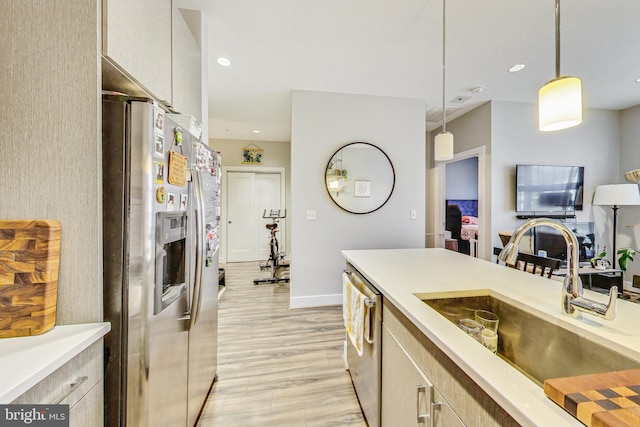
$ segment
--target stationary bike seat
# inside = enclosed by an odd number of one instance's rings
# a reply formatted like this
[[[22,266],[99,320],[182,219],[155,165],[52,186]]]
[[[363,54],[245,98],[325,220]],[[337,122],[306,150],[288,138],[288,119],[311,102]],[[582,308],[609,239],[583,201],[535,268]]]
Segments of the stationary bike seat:
[[[270,230],[277,228],[277,223],[273,223],[269,224],[265,224],[265,227]]]

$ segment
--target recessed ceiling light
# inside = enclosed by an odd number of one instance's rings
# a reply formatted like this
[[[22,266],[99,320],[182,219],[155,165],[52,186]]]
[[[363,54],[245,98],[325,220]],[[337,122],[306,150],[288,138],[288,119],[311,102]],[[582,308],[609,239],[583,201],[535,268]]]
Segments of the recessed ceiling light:
[[[636,79],[635,80],[636,83],[640,83],[640,78],[638,78]]]
[[[525,64],[519,63],[521,64],[516,64],[509,68],[508,70],[510,73],[514,73],[523,70],[526,66]]]
[[[217,57],[217,63],[222,66],[227,67],[231,65],[231,63],[229,59],[223,57],[219,57],[218,59]]]
[[[253,130],[252,132],[256,134],[259,134],[260,132],[260,130]]]

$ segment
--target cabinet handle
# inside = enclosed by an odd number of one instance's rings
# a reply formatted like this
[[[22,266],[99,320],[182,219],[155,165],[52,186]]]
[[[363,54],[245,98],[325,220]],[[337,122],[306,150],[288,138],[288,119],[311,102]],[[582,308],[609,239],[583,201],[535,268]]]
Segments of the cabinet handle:
[[[71,382],[68,389],[57,399],[52,403],[55,405],[59,404],[71,394],[84,382],[88,379],[88,376],[77,377],[73,382]]]
[[[417,387],[417,423],[426,423],[430,427],[434,427],[435,415],[435,411],[441,408],[441,402],[434,402],[434,385],[421,385]],[[428,414],[420,414],[420,395],[424,392],[427,403],[429,410]],[[428,395],[426,394],[428,391]]]
[[[421,414],[420,411],[420,395],[424,393],[426,393],[427,386],[423,385],[419,385],[417,388],[417,400],[416,404],[417,416],[417,420],[418,424],[428,422],[430,421],[430,417],[431,411],[428,412],[430,413],[425,414]],[[427,402],[430,403],[430,401]]]
[[[435,411],[440,409],[441,407],[441,403],[439,402],[434,402],[433,399],[433,394],[431,397],[431,402],[429,407],[430,411],[429,410],[430,427],[433,427],[435,424]]]

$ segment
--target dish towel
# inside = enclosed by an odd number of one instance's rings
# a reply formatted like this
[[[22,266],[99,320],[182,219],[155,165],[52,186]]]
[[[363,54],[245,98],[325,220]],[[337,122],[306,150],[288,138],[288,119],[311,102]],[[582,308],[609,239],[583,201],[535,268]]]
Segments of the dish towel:
[[[343,273],[342,281],[343,283],[343,317],[347,333],[359,356],[363,355],[363,341],[366,335],[369,342],[369,322],[370,312],[369,307],[365,304],[366,296],[356,288],[350,280],[347,273]]]

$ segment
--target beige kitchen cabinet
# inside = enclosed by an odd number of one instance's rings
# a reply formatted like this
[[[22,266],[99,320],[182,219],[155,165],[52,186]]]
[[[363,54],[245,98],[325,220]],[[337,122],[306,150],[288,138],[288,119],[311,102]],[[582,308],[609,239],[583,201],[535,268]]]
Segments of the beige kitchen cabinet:
[[[104,407],[103,403],[104,395],[103,388],[104,382],[100,381],[85,395],[70,408],[69,415],[69,427],[85,427],[89,426],[100,427],[104,425]]]
[[[103,347],[102,340],[99,340],[38,383],[13,401],[12,404],[68,404],[70,409],[69,418],[71,427],[79,427],[90,426],[99,427],[103,425]]]
[[[173,72],[172,79],[173,83],[172,94],[172,106],[176,111],[193,116],[202,123],[207,122],[203,116],[203,101],[208,102],[206,83],[203,79],[203,57],[207,53],[202,51],[202,40],[206,33],[206,21],[201,11],[174,8],[173,17]]]
[[[382,427],[404,426],[439,427],[462,427],[464,424],[440,394],[425,374],[417,365],[392,334],[387,327],[383,326],[382,339],[382,394],[381,423]]]
[[[103,33],[102,44],[103,66],[103,88],[140,96],[152,97],[173,108],[176,112],[193,116],[206,126],[207,105],[207,87],[206,62],[208,57],[206,51],[207,23],[204,14],[200,11],[175,7],[170,0],[104,0],[103,5]]]
[[[433,401],[440,404],[440,408],[434,411],[434,426],[507,427],[515,427],[520,425],[456,364],[445,354],[396,307],[385,298],[383,305],[383,327],[384,333],[382,343],[382,427],[403,426],[430,426],[430,424],[417,422],[418,410],[428,414],[424,392],[419,396],[416,392],[416,387],[425,383],[426,378],[435,386]],[[406,423],[396,421],[402,416],[407,416]],[[420,398],[420,409],[415,405]],[[470,339],[469,344],[475,345]]]
[[[103,23],[102,54],[141,85],[156,98],[171,103],[172,95],[172,0],[104,0],[103,5]]]

